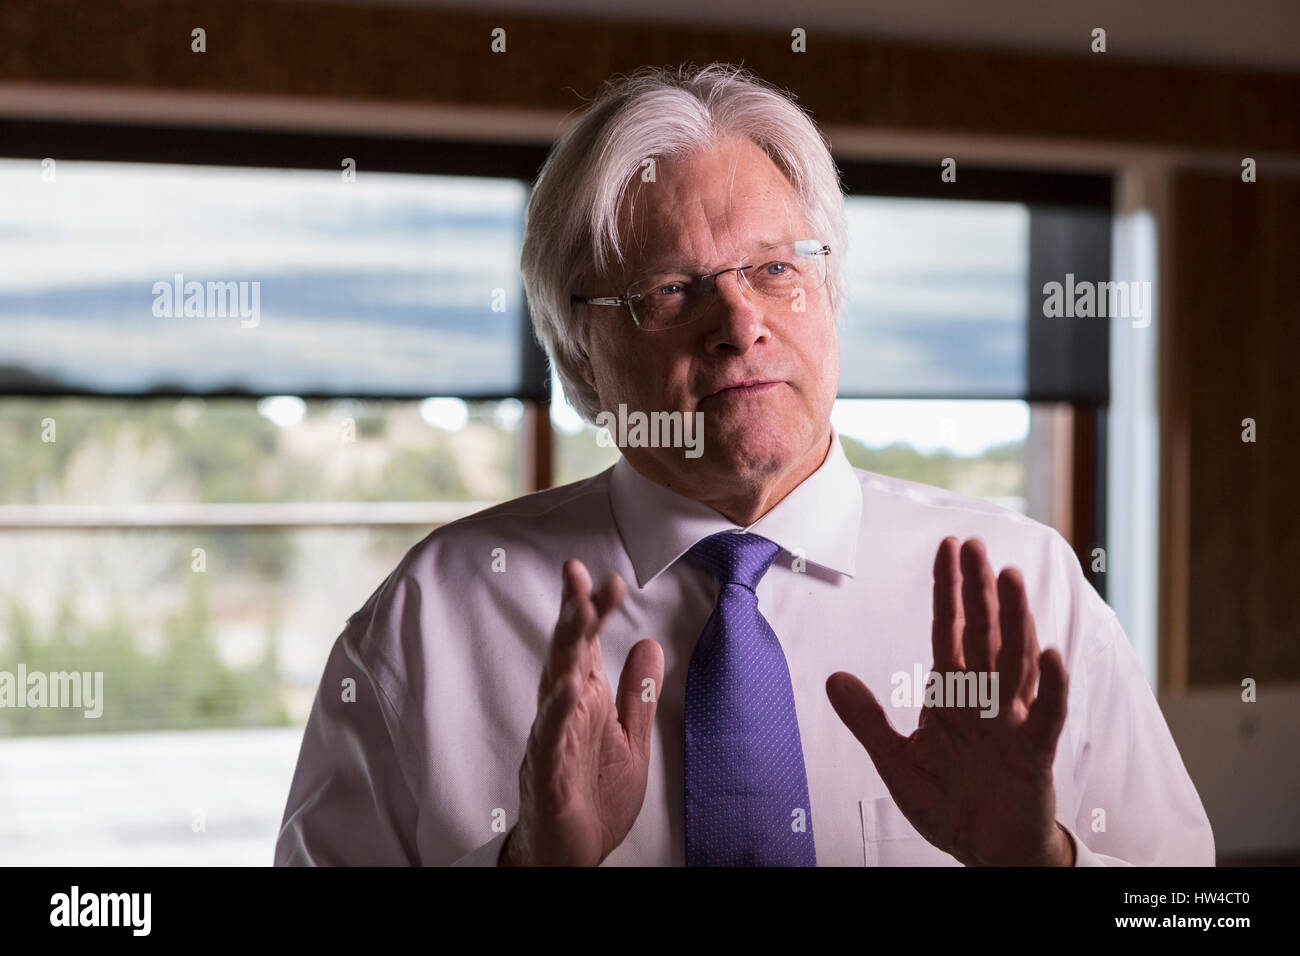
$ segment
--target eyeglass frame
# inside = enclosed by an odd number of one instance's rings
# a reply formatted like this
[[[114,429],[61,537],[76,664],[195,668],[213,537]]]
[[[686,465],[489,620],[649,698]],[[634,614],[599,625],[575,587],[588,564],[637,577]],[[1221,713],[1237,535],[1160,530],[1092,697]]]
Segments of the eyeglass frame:
[[[631,297],[627,294],[609,297],[586,297],[571,293],[571,304],[578,304],[619,307],[627,304],[633,321],[638,329],[643,329],[631,306]],[[755,265],[751,263],[747,265],[738,264],[711,274],[692,275],[691,278],[705,281],[712,280],[705,295],[716,295],[717,278],[729,272],[737,272],[740,281],[751,291],[755,291],[743,273]],[[811,256],[829,256],[832,251],[829,244],[822,243],[816,251],[805,254]],[[642,331],[667,331],[690,324],[700,317],[696,317],[662,329]],[[827,271],[823,283],[829,278],[829,262],[825,265]],[[632,286],[639,283],[642,279],[633,280]],[[642,278],[648,278],[656,273],[650,273]],[[806,240],[794,240],[795,243]],[[631,285],[626,292],[631,291]]]

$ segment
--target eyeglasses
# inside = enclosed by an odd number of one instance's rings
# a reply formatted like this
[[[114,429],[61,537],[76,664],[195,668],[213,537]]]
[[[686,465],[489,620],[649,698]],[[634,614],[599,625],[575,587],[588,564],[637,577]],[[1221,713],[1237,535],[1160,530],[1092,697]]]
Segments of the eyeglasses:
[[[644,276],[632,282],[623,296],[613,297],[587,297],[571,295],[572,303],[600,306],[628,306],[637,327],[644,332],[660,331],[691,323],[707,312],[712,303],[718,277],[735,271],[742,289],[750,291],[783,311],[803,312],[805,296],[821,288],[827,280],[830,247],[819,240],[808,239],[766,245],[734,266],[708,275],[694,275],[684,272],[663,271]]]

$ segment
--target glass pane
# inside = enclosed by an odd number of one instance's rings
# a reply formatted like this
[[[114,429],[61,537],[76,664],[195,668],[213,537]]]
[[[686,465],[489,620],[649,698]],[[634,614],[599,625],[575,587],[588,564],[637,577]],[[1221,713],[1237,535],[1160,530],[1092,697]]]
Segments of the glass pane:
[[[82,521],[113,521],[126,513],[158,523],[158,508],[179,508],[203,522],[230,505],[254,504],[268,521],[302,503],[320,502],[322,521],[352,502],[351,513],[409,501],[417,510],[446,502],[448,514],[519,495],[522,403],[433,398],[422,401],[308,401],[282,395],[266,399],[77,399],[13,398],[0,400],[0,444],[7,451],[0,475],[0,674],[45,676],[51,704],[55,674],[81,674],[76,685],[62,684],[62,706],[0,707],[0,825],[0,858],[13,865],[267,865],[324,661],[345,623],[433,525],[418,519],[377,527],[166,527],[104,530],[12,527],[17,521],[46,522],[74,507],[103,506]],[[206,829],[194,831],[195,813],[202,813]]]
[[[552,398],[550,415],[553,432],[553,485],[557,486],[587,478],[615,464],[621,455],[617,447],[600,445],[597,428],[584,422],[575,410],[567,403],[558,377],[552,369],[551,392]]]
[[[856,467],[889,476],[940,487],[973,497],[978,497],[1050,524],[1050,513],[1031,514],[1028,473],[1030,425],[1030,404],[1019,401],[842,400],[836,402],[831,416],[850,462]]]
[[[842,262],[848,279],[848,302],[840,329],[842,367],[839,394],[850,397],[1007,397],[1024,395],[1027,384],[1027,352],[1029,210],[1022,204],[989,202],[849,197],[846,204],[850,241]]]
[[[0,160],[0,262],[0,386],[129,394],[165,388],[194,393],[241,390],[254,394],[451,395],[520,395],[523,315],[518,266],[527,185],[513,180],[359,172],[349,183],[340,172],[58,161],[54,181],[45,181],[36,161]]]

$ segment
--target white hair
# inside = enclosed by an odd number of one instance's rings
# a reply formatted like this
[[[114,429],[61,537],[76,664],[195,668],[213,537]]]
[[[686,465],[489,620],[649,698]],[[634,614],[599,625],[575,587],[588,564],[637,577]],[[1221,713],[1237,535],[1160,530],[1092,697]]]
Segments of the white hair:
[[[799,196],[804,216],[817,237],[831,246],[827,284],[832,311],[838,318],[846,293],[841,265],[846,241],[843,193],[827,140],[792,96],[772,86],[742,68],[716,63],[703,67],[688,65],[674,70],[648,67],[611,79],[574,125],[558,140],[540,172],[529,202],[521,256],[521,270],[535,333],[548,354],[571,405],[590,423],[601,410],[598,395],[580,374],[588,343],[586,325],[575,321],[570,297],[581,281],[597,275],[611,263],[624,264],[625,249],[619,230],[619,215],[626,192],[647,159],[687,154],[711,148],[730,137],[745,137],[761,148],[788,179]]]

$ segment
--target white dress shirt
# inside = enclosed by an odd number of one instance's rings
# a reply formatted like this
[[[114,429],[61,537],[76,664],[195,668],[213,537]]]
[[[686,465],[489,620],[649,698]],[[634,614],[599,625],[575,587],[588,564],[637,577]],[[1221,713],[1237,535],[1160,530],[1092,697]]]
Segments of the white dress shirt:
[[[494,864],[519,808],[518,773],[536,711],[537,686],[560,606],[562,561],[573,555],[585,563],[596,586],[612,570],[628,582],[627,596],[601,633],[603,664],[614,689],[629,649],[647,636],[662,644],[665,659],[644,804],[628,836],[606,859],[612,865],[683,865],[684,684],[692,651],[715,604],[719,583],[684,555],[700,538],[737,527],[714,509],[653,483],[622,460],[589,479],[512,500],[436,529],[413,548],[346,626],[333,647],[309,718],[275,853],[275,864]],[[854,469],[833,430],[830,451],[820,468],[749,528],[784,549],[758,586],[759,608],[777,634],[787,658],[805,757],[818,865],[959,865],[919,835],[895,805],[865,750],[834,712],[824,689],[828,675],[844,669],[870,686],[900,734],[916,729],[921,706],[892,707],[892,675],[931,669],[932,570],[939,542],[947,535],[982,538],[995,573],[1012,564],[1023,574],[1041,648],[1058,647],[1069,673],[1068,712],[1054,762],[1056,816],[1075,840],[1078,865],[1214,865],[1210,824],[1140,666],[1115,615],[1084,577],[1074,554],[1058,532],[1017,513],[942,489]]]

